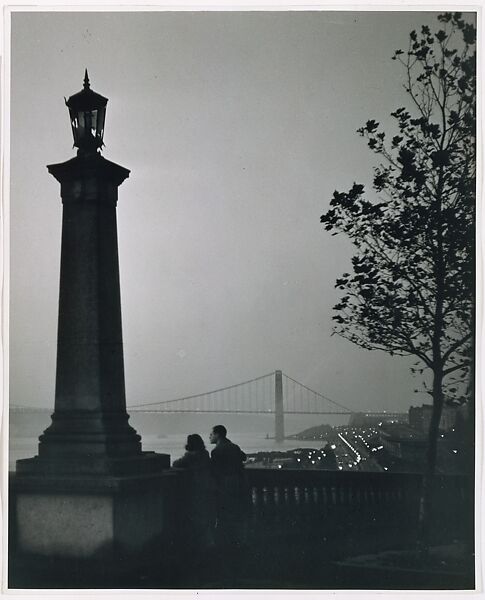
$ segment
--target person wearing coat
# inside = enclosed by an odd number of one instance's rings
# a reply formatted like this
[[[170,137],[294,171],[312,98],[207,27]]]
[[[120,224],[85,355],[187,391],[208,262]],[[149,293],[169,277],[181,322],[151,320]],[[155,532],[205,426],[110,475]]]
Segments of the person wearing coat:
[[[244,525],[245,510],[247,506],[247,492],[244,475],[244,463],[247,457],[237,444],[235,444],[227,438],[227,429],[222,425],[215,425],[210,435],[210,440],[215,446],[211,453],[211,465],[216,488],[216,533],[220,544],[239,545],[242,541]]]
[[[188,541],[189,545],[200,548],[208,547],[213,545],[213,529],[215,524],[214,487],[211,469],[211,462],[209,454],[200,435],[196,434],[191,434],[187,436],[186,451],[184,455],[172,463],[173,468],[186,470],[186,491],[185,502],[187,514],[186,520]]]

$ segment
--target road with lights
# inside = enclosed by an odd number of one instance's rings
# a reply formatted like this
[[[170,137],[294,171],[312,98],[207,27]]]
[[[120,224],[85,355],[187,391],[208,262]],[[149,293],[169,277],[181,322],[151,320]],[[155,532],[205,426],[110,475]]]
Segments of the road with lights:
[[[371,453],[377,450],[377,448],[368,444],[362,434],[358,433],[352,436],[352,441],[349,441],[349,435],[347,431],[345,434],[338,432],[338,437],[342,444],[338,444],[336,452],[339,465],[339,470],[357,470],[367,472],[379,472],[384,470],[373,457]]]

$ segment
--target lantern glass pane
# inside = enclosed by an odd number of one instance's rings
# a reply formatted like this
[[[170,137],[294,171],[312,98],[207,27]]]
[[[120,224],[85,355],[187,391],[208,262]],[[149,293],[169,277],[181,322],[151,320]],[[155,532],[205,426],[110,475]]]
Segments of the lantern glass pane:
[[[97,115],[98,111],[97,110],[93,110],[88,113],[89,127],[89,133],[90,133],[92,137],[96,137],[96,133]]]
[[[80,111],[78,114],[78,125],[77,129],[78,133],[77,138],[78,141],[83,139],[85,135],[85,117],[84,112]]]
[[[100,108],[98,112],[97,129],[97,136],[100,140],[102,143],[104,131],[105,114],[106,112],[105,108]]]
[[[78,121],[77,116],[75,116],[71,118],[71,125],[73,134],[74,142],[76,145],[78,138]]]

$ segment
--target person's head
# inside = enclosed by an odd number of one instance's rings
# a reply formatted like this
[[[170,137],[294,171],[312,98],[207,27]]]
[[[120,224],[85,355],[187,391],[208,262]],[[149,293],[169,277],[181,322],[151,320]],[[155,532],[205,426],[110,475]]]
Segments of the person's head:
[[[187,451],[199,451],[205,449],[205,445],[203,440],[199,434],[190,434],[187,438],[187,443],[185,447]]]
[[[227,429],[222,425],[217,425],[212,428],[212,430],[210,434],[210,441],[212,444],[216,444],[221,440],[225,439],[227,435]]]

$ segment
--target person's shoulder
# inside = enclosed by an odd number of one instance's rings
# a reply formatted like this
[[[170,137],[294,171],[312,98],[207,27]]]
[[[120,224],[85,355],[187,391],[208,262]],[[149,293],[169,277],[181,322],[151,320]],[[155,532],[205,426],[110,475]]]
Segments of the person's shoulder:
[[[187,467],[190,462],[190,457],[188,452],[184,452],[186,453],[181,457],[173,461],[172,466],[173,467],[178,468],[182,468]]]
[[[210,459],[210,455],[207,449],[204,449],[200,451],[200,459],[203,461],[209,460]]]
[[[244,461],[247,457],[246,453],[240,448],[240,446],[232,442],[231,441],[231,446],[232,446],[231,450],[235,457],[237,456],[239,458]]]
[[[241,451],[241,449],[239,445],[235,443],[230,440],[226,440],[228,441],[228,446],[230,446],[233,451],[238,450],[236,451]]]
[[[216,444],[211,452],[211,456],[213,457],[222,456],[226,454],[231,448],[232,443],[228,441],[230,440],[223,440]]]

